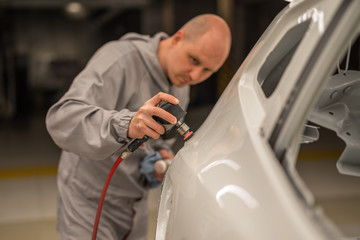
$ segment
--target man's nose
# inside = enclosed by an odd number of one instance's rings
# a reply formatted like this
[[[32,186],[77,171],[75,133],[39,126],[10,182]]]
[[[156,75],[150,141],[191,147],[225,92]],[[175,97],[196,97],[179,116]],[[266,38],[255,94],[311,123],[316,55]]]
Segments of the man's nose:
[[[198,81],[201,77],[202,73],[202,69],[199,67],[195,67],[190,71],[190,75],[189,73],[191,79],[189,80],[192,81]]]

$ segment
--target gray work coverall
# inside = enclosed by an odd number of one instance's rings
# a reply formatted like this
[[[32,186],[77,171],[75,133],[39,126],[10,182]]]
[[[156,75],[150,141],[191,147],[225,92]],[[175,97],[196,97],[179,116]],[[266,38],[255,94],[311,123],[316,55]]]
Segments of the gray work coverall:
[[[94,54],[85,68],[74,80],[70,88],[61,99],[49,109],[46,119],[46,123],[48,131],[55,142],[62,150],[59,164],[57,181],[58,187],[58,219],[57,228],[61,239],[90,240],[97,208],[102,189],[111,168],[118,157],[132,139],[127,138],[128,127],[132,116],[145,102],[161,91],[172,94],[178,98],[183,109],[187,107],[189,100],[189,87],[179,88],[171,85],[161,69],[157,56],[159,41],[169,36],[164,33],[159,33],[152,37],[132,33],[126,35],[119,40],[107,43]],[[162,139],[149,141],[120,164],[113,177],[109,186],[103,207],[97,235],[98,239],[121,239],[129,233],[127,239],[146,239],[148,209],[147,211],[147,183],[144,177],[139,171],[139,165],[142,159],[147,155],[161,149],[170,149],[170,144]]]

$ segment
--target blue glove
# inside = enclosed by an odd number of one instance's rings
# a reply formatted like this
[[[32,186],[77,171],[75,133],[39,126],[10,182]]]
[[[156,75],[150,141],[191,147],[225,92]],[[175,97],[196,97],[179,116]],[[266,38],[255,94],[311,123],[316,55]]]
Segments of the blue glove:
[[[154,166],[157,161],[162,159],[162,157],[159,152],[154,152],[154,153],[147,155],[143,160],[140,165],[140,172],[145,175],[145,176],[149,183],[149,187],[151,188],[155,188],[162,184],[161,183],[161,182],[156,179],[153,173],[155,169],[154,170]]]

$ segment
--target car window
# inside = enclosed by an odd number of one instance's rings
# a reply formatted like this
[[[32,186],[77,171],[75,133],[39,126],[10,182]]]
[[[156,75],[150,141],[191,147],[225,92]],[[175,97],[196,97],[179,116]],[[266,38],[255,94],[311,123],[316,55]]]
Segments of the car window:
[[[281,78],[291,59],[309,27],[311,21],[307,20],[295,26],[289,30],[279,42],[268,56],[261,68],[258,75],[257,79],[266,97],[269,97],[273,93]]]
[[[360,90],[359,37],[359,16],[353,6],[360,3],[355,1],[343,1],[324,31],[292,90],[273,130],[269,139],[270,145],[294,187],[296,192],[309,211],[322,228],[328,230],[335,229],[341,232],[345,239],[358,239],[360,234]],[[290,40],[284,51],[280,48],[281,40],[271,54],[278,52],[282,59],[274,63],[269,62],[271,58],[266,59],[260,76],[258,80],[267,98],[273,93],[288,65],[291,67],[295,62],[289,65],[297,47],[306,48],[307,44],[301,44],[302,38],[292,44]],[[308,36],[305,29],[303,33],[304,41],[308,41]],[[285,78],[280,84],[286,86]]]
[[[339,58],[340,60],[334,67],[335,71],[329,78],[323,88],[315,105],[310,112],[307,118],[308,124],[314,127],[318,130],[318,134],[317,138],[304,138],[311,139],[311,143],[301,144],[296,164],[296,174],[289,174],[297,187],[303,193],[305,188],[301,188],[301,182],[304,182],[314,199],[313,202],[315,206],[323,211],[327,218],[330,219],[346,238],[344,239],[357,239],[360,235],[360,121],[360,72],[359,57],[360,41],[358,36],[346,51],[345,56]]]

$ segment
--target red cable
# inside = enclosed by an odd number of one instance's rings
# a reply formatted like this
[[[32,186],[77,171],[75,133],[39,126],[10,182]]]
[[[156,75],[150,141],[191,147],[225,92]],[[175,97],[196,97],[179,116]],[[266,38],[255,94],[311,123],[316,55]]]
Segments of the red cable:
[[[103,188],[99,202],[97,211],[94,225],[93,229],[92,240],[96,240],[98,226],[100,218],[102,208],[106,194],[108,186],[109,186],[111,179],[117,168],[120,163],[122,162],[123,158],[120,156],[114,164],[111,169],[109,173],[106,181]]]

